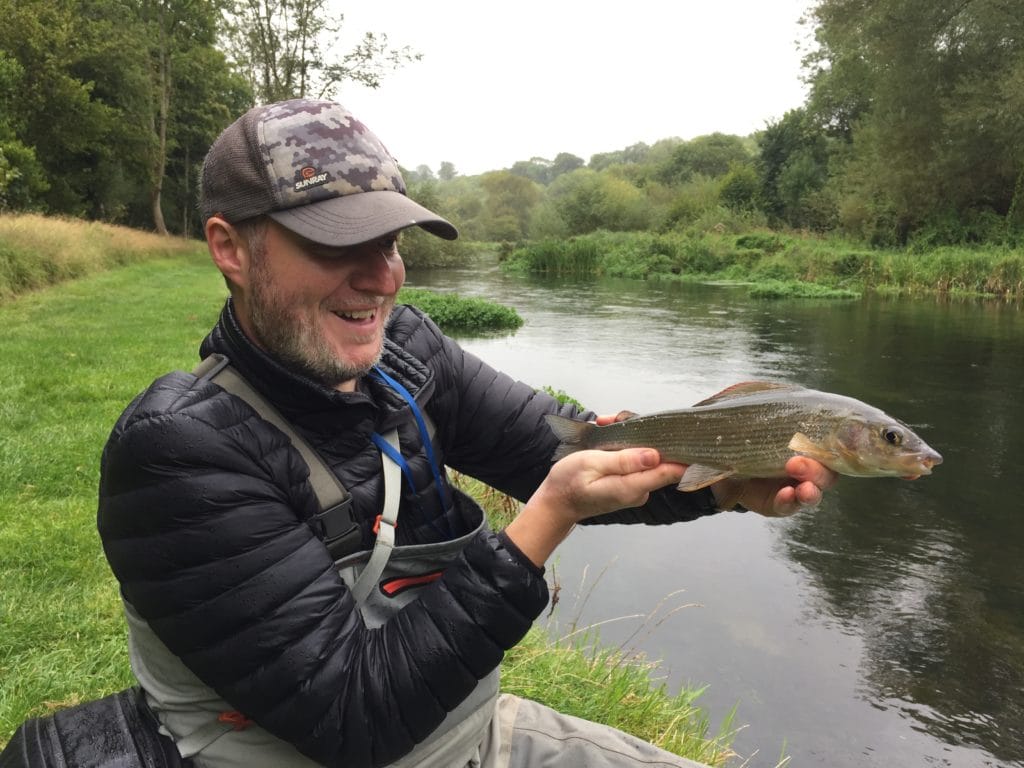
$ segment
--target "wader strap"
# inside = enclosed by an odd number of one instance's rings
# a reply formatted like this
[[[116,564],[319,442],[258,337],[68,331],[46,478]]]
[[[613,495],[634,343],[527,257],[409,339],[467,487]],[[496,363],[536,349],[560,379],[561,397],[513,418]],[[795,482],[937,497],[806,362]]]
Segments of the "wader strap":
[[[212,354],[201,362],[192,372],[198,378],[205,377],[248,403],[262,418],[275,426],[287,436],[309,467],[309,480],[320,505],[320,512],[315,515],[315,522],[333,559],[337,560],[358,550],[361,542],[361,532],[352,514],[352,497],[307,441],[301,437],[279,411],[230,366],[229,361],[224,355]]]
[[[175,740],[175,745],[182,758],[187,759],[194,756],[225,734],[236,729],[235,725],[229,722],[225,722],[218,718],[204,724],[194,730],[183,737]]]
[[[401,494],[401,467],[386,451],[381,451],[382,468],[384,479],[384,507],[377,523],[377,538],[371,556],[350,590],[357,604],[362,605],[372,590],[376,587],[394,548],[395,534]],[[396,451],[400,451],[397,430],[391,430],[383,436],[384,442]]]

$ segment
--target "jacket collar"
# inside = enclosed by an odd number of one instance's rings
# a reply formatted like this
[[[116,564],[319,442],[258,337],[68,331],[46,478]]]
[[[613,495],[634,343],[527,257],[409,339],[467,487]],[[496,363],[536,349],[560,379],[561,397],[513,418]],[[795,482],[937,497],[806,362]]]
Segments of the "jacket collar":
[[[279,408],[285,416],[297,423],[311,425],[328,413],[340,408],[373,413],[372,417],[378,431],[388,429],[403,418],[407,405],[400,395],[387,385],[371,376],[360,378],[355,393],[344,393],[327,387],[289,368],[272,355],[257,347],[243,332],[235,314],[233,303],[229,297],[223,308],[217,323],[201,344],[200,353],[203,358],[214,352],[226,355],[239,373]],[[398,306],[385,331],[384,348],[379,366],[389,375],[399,381],[421,405],[428,400],[434,389],[433,374],[427,366],[392,340],[390,333],[395,317],[406,309]],[[328,419],[332,426],[337,426],[334,419]]]

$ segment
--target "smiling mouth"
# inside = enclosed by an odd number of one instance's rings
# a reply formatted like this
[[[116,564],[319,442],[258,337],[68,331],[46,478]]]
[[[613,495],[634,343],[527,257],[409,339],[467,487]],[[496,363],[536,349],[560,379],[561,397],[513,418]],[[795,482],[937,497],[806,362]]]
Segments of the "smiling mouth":
[[[344,320],[355,321],[364,321],[372,319],[376,315],[377,309],[368,309],[370,310],[352,311],[338,311],[334,312],[335,315]]]

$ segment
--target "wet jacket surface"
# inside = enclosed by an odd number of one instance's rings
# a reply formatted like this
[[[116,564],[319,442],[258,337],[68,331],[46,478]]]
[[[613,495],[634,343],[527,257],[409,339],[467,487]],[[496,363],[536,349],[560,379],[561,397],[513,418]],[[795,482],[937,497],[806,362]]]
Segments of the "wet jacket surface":
[[[305,464],[284,434],[260,418],[248,404],[187,372],[162,376],[132,402],[115,426],[102,457],[98,524],[106,555],[125,597],[173,653],[235,708],[313,759],[327,765],[382,765],[403,755],[427,736],[522,637],[548,601],[543,572],[524,559],[502,535],[485,531],[474,536],[454,565],[381,627],[367,628],[311,519],[318,509]],[[575,414],[550,397],[491,369],[445,336],[417,310],[399,306],[390,320],[381,368],[404,385],[435,424],[434,449],[439,462],[525,501],[543,479],[557,441],[542,418],[545,413]],[[468,522],[457,509],[443,510],[410,408],[390,387],[366,377],[355,393],[340,393],[295,375],[253,346],[239,330],[229,302],[200,352],[222,352],[248,381],[269,399],[322,456],[351,494],[366,548],[373,546],[372,524],[382,505],[381,459],[370,435],[397,427],[416,491],[404,480],[398,544],[444,540],[469,532]],[[594,522],[670,523],[712,513],[709,493],[682,494],[666,488],[641,509],[623,511]]]

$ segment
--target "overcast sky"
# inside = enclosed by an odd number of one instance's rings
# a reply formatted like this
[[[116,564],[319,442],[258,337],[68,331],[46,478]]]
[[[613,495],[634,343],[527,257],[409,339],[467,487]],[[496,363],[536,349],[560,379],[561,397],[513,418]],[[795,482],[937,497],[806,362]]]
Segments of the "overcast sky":
[[[393,46],[409,45],[424,57],[387,76],[378,91],[346,84],[337,97],[377,134],[404,167],[413,169],[424,164],[436,171],[442,161],[451,161],[464,176],[509,167],[517,161],[569,152],[589,161],[590,155],[675,136],[686,139],[718,131],[745,136],[802,104],[806,93],[799,62],[808,45],[809,30],[798,22],[811,0],[543,0],[514,0],[504,3],[464,0],[336,0],[346,16],[340,46],[350,48],[366,31],[385,32]]]

